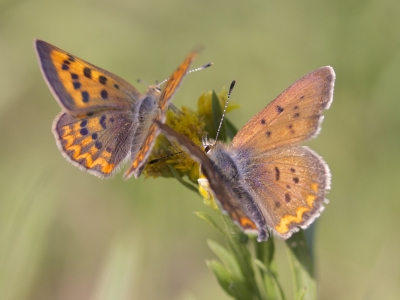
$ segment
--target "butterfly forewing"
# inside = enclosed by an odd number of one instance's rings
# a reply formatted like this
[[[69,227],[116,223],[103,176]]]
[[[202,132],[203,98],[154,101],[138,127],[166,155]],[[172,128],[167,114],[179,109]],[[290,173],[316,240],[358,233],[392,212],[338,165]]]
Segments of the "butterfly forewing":
[[[40,40],[35,40],[35,47],[43,75],[50,89],[61,106],[72,115],[78,115],[84,113],[93,112],[104,109],[131,109],[140,97],[140,93],[131,85],[121,78],[103,69],[91,64],[52,45]]]
[[[134,175],[137,179],[143,170],[146,162],[156,139],[159,133],[159,129],[154,122],[157,121],[164,122],[166,117],[166,112],[174,94],[177,90],[195,57],[197,56],[197,52],[191,52],[182,63],[169,78],[163,90],[159,99],[158,104],[160,111],[156,116],[154,121],[149,123],[148,127],[144,128],[143,131],[148,133],[139,151],[132,151],[133,156],[132,157],[133,161],[129,169],[125,172],[124,177],[128,178]]]
[[[134,132],[137,125],[132,122],[132,116],[125,112],[115,111],[104,114],[101,113],[92,115],[75,117],[67,113],[62,113],[56,117],[53,126],[53,133],[56,139],[58,146],[65,157],[73,164],[101,178],[108,177],[112,175],[120,166],[130,152]]]
[[[195,58],[199,54],[194,51],[189,54],[185,59],[182,64],[178,67],[170,77],[167,82],[164,89],[161,94],[160,100],[159,102],[161,110],[163,112],[163,116],[165,119],[165,113],[168,108],[168,104],[172,101],[172,97],[179,87],[183,79],[186,75],[188,71],[190,66]],[[164,121],[164,118],[159,121]]]
[[[322,67],[304,76],[287,89],[273,101],[248,121],[244,127],[238,132],[232,142],[233,147],[254,148],[254,147],[266,150],[276,148],[301,142],[315,136],[319,129],[322,118],[322,111],[330,106],[333,96],[333,86],[335,78],[335,73],[331,67]]]

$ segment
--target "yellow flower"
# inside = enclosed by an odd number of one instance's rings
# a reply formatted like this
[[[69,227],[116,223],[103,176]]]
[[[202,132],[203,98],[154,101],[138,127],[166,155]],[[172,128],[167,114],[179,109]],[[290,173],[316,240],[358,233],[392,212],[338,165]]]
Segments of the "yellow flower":
[[[169,165],[173,167],[180,177],[187,175],[190,181],[197,183],[197,179],[199,175],[199,165],[191,159],[189,155],[181,150],[178,145],[173,145],[161,134],[157,139],[152,152],[149,158],[149,162],[146,166],[143,173],[147,177],[157,177],[161,176],[166,177],[175,177],[168,166]],[[197,113],[183,106],[181,111],[169,110],[167,114],[166,124],[168,125],[176,131],[186,136],[201,148],[201,138],[206,135],[204,121],[199,117]]]
[[[187,176],[190,181],[198,185],[198,191],[204,200],[205,204],[217,210],[217,208],[207,181],[203,174],[200,174],[198,163],[191,159],[188,153],[179,148],[179,145],[175,145],[170,143],[165,136],[159,135],[156,141],[146,166],[143,173],[146,177],[178,177],[181,181],[183,177]],[[200,95],[197,104],[197,112],[183,106],[180,111],[175,107],[167,112],[166,124],[176,131],[186,136],[202,149],[202,138],[208,135],[213,127],[212,120],[213,115],[212,108],[212,96],[213,90]],[[225,106],[228,94],[228,90],[225,86],[217,96],[222,111]],[[227,112],[237,108],[239,105],[228,105]],[[213,133],[215,135],[215,128]]]
[[[208,206],[216,210],[218,209],[218,208],[216,204],[212,193],[210,188],[208,180],[206,179],[204,175],[200,172],[200,177],[199,175],[198,181],[199,187],[198,185],[198,190],[200,194],[203,198],[204,203]]]

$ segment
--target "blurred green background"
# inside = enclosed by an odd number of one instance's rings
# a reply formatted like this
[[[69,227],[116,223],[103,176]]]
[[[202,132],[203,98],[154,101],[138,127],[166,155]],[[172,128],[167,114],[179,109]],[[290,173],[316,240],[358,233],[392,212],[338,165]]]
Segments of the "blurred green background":
[[[174,100],[174,104],[195,108],[197,97],[204,91],[221,89],[236,78],[237,84],[232,99],[243,106],[229,115],[230,120],[239,128],[253,115],[298,78],[321,66],[332,65],[337,75],[333,104],[326,113],[321,135],[308,144],[326,159],[332,171],[332,189],[328,196],[330,202],[316,226],[315,250],[320,299],[399,299],[400,295],[400,175],[400,92],[400,2],[395,0],[369,1],[268,1],[195,1],[191,0],[147,1],[53,1],[4,1],[0,2],[0,161],[0,299],[228,299],[205,264],[205,260],[214,257],[205,242],[210,238],[224,242],[216,231],[191,212],[207,209],[197,195],[185,189],[175,180],[157,179],[123,181],[121,173],[111,180],[100,180],[70,165],[57,150],[51,130],[51,123],[60,109],[41,76],[33,47],[33,38],[42,39],[112,72],[133,83],[139,78],[151,83],[167,78],[194,46],[204,45],[205,49],[196,61],[195,67],[213,60],[213,68],[188,76]],[[283,242],[278,240],[278,259],[280,275],[286,289],[290,290],[291,285]],[[142,92],[146,85],[137,85]]]

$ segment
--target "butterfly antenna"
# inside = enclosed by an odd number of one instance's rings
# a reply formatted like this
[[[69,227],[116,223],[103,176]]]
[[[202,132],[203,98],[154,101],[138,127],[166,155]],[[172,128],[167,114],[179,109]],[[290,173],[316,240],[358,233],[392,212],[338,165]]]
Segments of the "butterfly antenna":
[[[148,162],[148,164],[154,164],[161,161],[165,160],[176,155],[182,154],[183,152],[184,151],[181,151],[167,155],[166,156],[154,159]]]
[[[186,75],[191,73],[199,71],[207,68],[213,65],[213,63],[211,62],[208,63],[202,66],[195,69],[190,70],[186,72]],[[166,79],[157,85],[160,86],[169,80],[169,78]]]
[[[213,63],[211,62],[208,63],[202,66],[192,70],[187,71],[186,74],[188,74],[202,70],[207,68],[213,65]]]
[[[236,81],[234,80],[233,80],[230,86],[227,98],[224,109],[222,114],[221,119],[216,135],[215,140],[217,140],[219,133],[221,129],[222,125],[226,112],[230,98],[231,93],[235,85]]]

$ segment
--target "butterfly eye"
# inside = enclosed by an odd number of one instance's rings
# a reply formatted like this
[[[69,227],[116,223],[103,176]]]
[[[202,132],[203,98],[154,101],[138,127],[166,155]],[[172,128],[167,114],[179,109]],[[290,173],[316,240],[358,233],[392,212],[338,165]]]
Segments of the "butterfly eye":
[[[209,146],[211,145],[206,145],[204,148],[205,153],[208,153],[209,152],[211,147]]]

